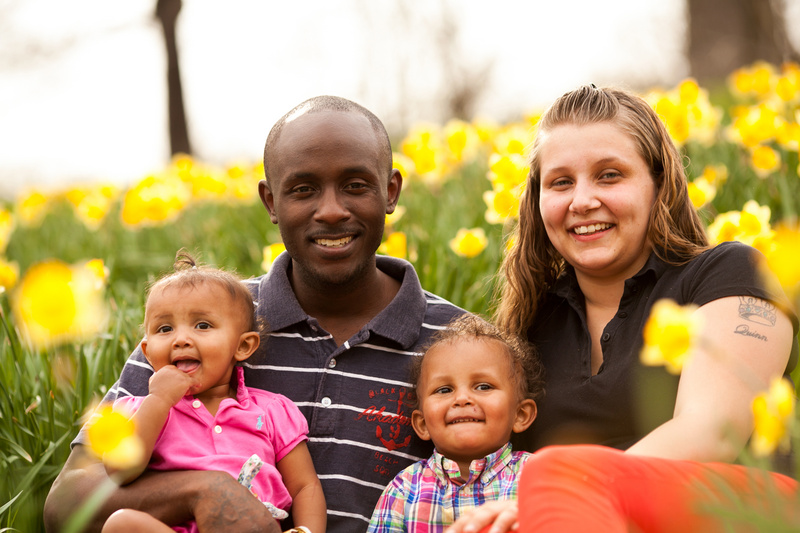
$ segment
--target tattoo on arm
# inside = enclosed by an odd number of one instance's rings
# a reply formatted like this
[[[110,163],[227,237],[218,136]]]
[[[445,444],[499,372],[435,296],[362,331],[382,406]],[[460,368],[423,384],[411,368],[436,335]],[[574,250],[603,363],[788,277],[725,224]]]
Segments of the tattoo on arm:
[[[739,316],[744,319],[750,322],[771,327],[774,326],[777,320],[777,308],[771,303],[755,297],[743,296],[739,296]]]

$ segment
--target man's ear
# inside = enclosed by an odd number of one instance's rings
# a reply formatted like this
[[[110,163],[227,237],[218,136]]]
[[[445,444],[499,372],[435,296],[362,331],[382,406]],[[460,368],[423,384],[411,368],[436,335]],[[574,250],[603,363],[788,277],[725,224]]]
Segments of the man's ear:
[[[420,438],[427,441],[432,439],[426,425],[423,415],[421,411],[417,409],[412,412],[411,420],[412,426],[415,431]]]
[[[260,180],[258,186],[259,196],[263,204],[269,213],[272,224],[278,224],[277,216],[274,209],[274,198],[268,180]]]
[[[387,205],[386,214],[390,214],[393,213],[397,205],[402,187],[403,178],[399,170],[393,168],[388,180],[387,199]]]
[[[258,347],[260,343],[260,337],[258,333],[253,331],[244,333],[240,336],[239,343],[234,358],[235,360],[240,362],[246,360]]]
[[[534,400],[530,399],[525,399],[518,404],[514,422],[512,429],[513,433],[519,433],[524,431],[532,424],[536,417],[537,413],[537,406]]]

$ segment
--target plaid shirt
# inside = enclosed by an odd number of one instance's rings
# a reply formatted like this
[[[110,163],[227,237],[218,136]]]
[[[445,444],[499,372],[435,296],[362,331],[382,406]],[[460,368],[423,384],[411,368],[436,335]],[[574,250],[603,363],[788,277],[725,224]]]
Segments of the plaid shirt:
[[[436,450],[429,459],[417,462],[399,473],[384,491],[371,518],[368,533],[417,533],[440,532],[450,525],[466,511],[489,501],[517,498],[517,477],[530,454],[526,452],[512,452],[511,445],[508,444],[483,459],[471,461],[469,479],[462,481],[457,463],[444,457]]]

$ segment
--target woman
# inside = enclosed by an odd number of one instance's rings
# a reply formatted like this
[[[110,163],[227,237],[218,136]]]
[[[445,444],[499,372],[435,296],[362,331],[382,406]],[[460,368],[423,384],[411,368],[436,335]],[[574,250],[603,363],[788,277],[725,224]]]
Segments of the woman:
[[[523,438],[522,447],[533,451],[550,444],[591,443],[618,448],[626,452],[594,446],[549,448],[536,456],[528,479],[536,478],[537,486],[522,484],[520,499],[535,491],[524,505],[525,531],[537,515],[556,530],[567,531],[564,520],[580,515],[578,507],[593,497],[587,530],[604,531],[604,524],[632,522],[645,531],[653,524],[643,517],[617,516],[619,509],[641,509],[641,500],[689,505],[689,495],[660,493],[658,497],[640,492],[652,478],[673,471],[676,491],[685,488],[703,462],[730,462],[738,455],[752,431],[751,401],[773,378],[791,369],[786,364],[797,357],[797,318],[785,309],[785,297],[763,288],[758,251],[736,242],[709,248],[704,229],[689,199],[681,158],[660,120],[645,100],[624,91],[585,86],[562,96],[543,114],[533,146],[528,184],[521,206],[516,244],[503,264],[505,279],[496,318],[501,327],[526,337],[536,345],[546,370],[546,395],[539,408],[539,417]],[[665,370],[645,367],[639,363],[643,328],[654,302],[666,298],[697,306],[696,321],[703,324],[701,339],[675,383],[664,383]],[[514,503],[485,507],[457,523],[451,531],[473,531],[497,518],[491,531],[504,531],[518,519]],[[602,487],[597,483],[574,489],[569,506],[548,500],[548,477],[554,475],[552,486],[563,487],[564,476],[578,472],[577,479],[637,479],[621,494],[614,493],[623,483]],[[659,523],[661,510],[648,507],[649,517]]]

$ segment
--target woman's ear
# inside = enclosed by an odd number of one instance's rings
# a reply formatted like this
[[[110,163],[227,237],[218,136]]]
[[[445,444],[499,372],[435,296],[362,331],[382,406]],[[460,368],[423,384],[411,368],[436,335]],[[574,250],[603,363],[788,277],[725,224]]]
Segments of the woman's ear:
[[[417,409],[412,412],[411,421],[413,428],[417,434],[421,439],[427,441],[432,439],[426,425],[423,415],[421,411]]]
[[[519,433],[524,431],[532,424],[536,417],[537,413],[537,406],[534,400],[530,399],[525,399],[518,404],[514,424],[511,429],[515,433]]]
[[[240,362],[246,360],[258,347],[260,343],[260,337],[258,333],[252,331],[244,333],[240,336],[239,342],[234,358],[235,360]]]

